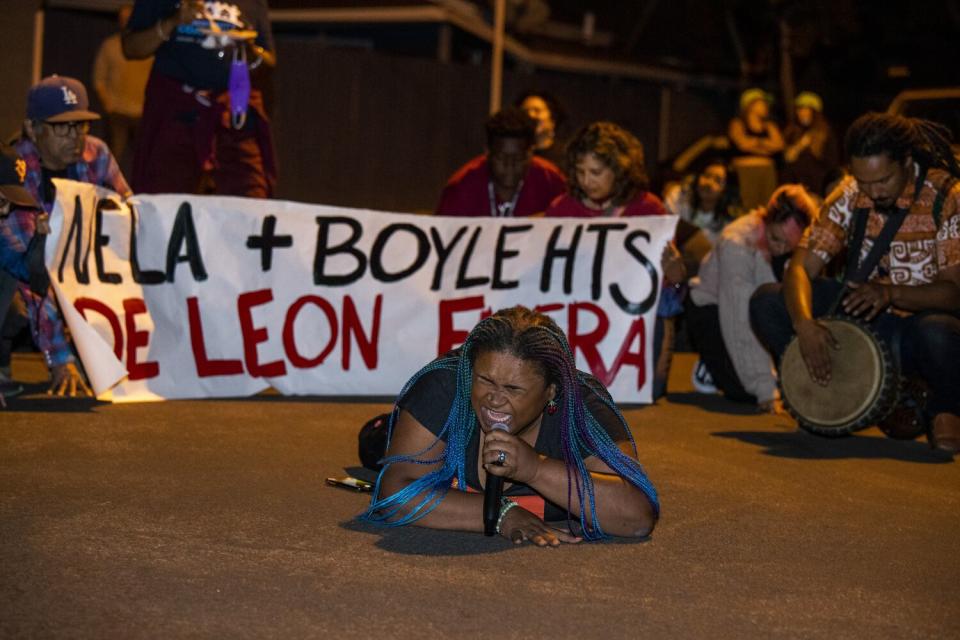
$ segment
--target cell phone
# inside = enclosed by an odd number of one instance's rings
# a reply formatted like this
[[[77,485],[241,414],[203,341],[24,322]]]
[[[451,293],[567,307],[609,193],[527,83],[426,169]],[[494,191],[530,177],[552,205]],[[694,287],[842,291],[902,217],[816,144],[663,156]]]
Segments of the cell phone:
[[[330,477],[326,478],[326,483],[329,485],[353,490],[359,492],[372,492],[374,487],[372,483],[349,476],[338,478]]]

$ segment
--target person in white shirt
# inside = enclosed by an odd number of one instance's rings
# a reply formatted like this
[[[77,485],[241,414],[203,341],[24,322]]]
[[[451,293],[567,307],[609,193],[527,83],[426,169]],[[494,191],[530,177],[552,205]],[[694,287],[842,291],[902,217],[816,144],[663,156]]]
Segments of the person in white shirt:
[[[781,408],[773,361],[751,329],[749,308],[751,296],[760,286],[777,281],[771,263],[773,258],[791,253],[799,242],[806,228],[817,215],[817,206],[810,194],[800,185],[784,185],[776,190],[768,203],[739,218],[724,229],[718,242],[702,263],[697,277],[691,280],[691,289],[686,311],[691,341],[709,370],[715,384],[730,401],[757,403],[761,411],[780,412]]]

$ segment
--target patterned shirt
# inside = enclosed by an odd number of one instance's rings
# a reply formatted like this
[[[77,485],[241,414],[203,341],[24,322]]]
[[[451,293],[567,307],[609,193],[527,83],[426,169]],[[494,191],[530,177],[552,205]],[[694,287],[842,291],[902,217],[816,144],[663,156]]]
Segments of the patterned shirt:
[[[51,289],[44,298],[32,292],[27,284],[21,281],[18,285],[18,290],[25,304],[32,333],[37,347],[43,352],[48,366],[58,366],[73,361],[72,351],[65,334],[63,322]],[[8,250],[19,255],[25,255],[36,225],[36,210],[16,209],[0,220],[0,244],[5,245]]]
[[[18,285],[18,290],[25,303],[33,337],[38,348],[43,352],[48,366],[59,366],[74,360],[69,342],[65,334],[64,325],[51,288],[44,297],[35,295],[24,282]],[[66,174],[69,179],[107,187],[125,197],[130,195],[131,191],[107,145],[101,140],[92,136],[87,136],[81,160],[68,166]],[[35,232],[37,211],[18,208],[0,220],[0,235],[9,249],[18,253],[25,253]],[[13,144],[28,166],[24,186],[44,208],[49,213],[53,208],[53,201],[44,203],[42,166],[38,150],[30,140],[24,137]]]
[[[116,161],[105,142],[87,134],[81,160],[68,166],[66,170],[66,178],[73,180],[98,185],[111,189],[124,197],[133,194]],[[44,201],[43,192],[43,171],[39,152],[34,144],[26,137],[22,137],[13,144],[17,151],[26,163],[27,167],[24,186],[44,208],[49,213],[53,208],[54,201]]]
[[[903,224],[895,235],[887,252],[880,261],[868,280],[895,285],[919,286],[935,282],[940,271],[960,264],[960,182],[955,182],[943,199],[939,226],[934,222],[933,209],[934,201],[951,177],[942,169],[930,169],[917,194],[915,179],[909,181],[896,202],[896,207],[909,210]],[[852,232],[855,208],[869,210],[864,240],[860,253],[860,262],[865,258],[879,235],[886,219],[884,215],[877,212],[871,199],[859,190],[856,180],[848,175],[824,203],[819,219],[808,228],[800,244],[827,263],[845,247],[848,233]]]

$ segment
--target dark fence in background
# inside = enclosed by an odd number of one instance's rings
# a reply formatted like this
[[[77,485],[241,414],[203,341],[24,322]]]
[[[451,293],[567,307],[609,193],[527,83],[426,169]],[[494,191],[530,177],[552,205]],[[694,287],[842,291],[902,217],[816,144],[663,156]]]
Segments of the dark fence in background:
[[[463,162],[484,150],[483,123],[487,115],[489,72],[486,66],[440,62],[436,60],[392,55],[361,48],[339,49],[299,32],[285,33],[280,25],[275,31],[279,61],[268,90],[280,168],[279,197],[289,200],[397,211],[431,211],[447,177]],[[654,83],[535,70],[508,69],[505,73],[503,96],[508,101],[529,87],[550,91],[562,101],[571,118],[562,134],[569,137],[577,127],[594,120],[610,119],[628,128],[644,142],[650,172],[656,168],[661,87]],[[43,72],[76,76],[88,85],[95,109],[100,109],[90,83],[92,61],[101,40],[117,29],[113,16],[95,12],[49,9],[46,15]],[[669,139],[672,154],[705,133],[723,131],[734,96],[693,89],[672,92]],[[93,135],[103,135],[99,125],[93,126]]]

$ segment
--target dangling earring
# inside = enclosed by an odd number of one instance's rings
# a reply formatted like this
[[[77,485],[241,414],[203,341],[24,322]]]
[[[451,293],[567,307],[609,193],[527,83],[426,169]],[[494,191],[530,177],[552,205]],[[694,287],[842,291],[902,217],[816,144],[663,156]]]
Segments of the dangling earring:
[[[550,399],[547,404],[546,410],[549,415],[555,415],[558,410],[558,406],[554,399]]]

